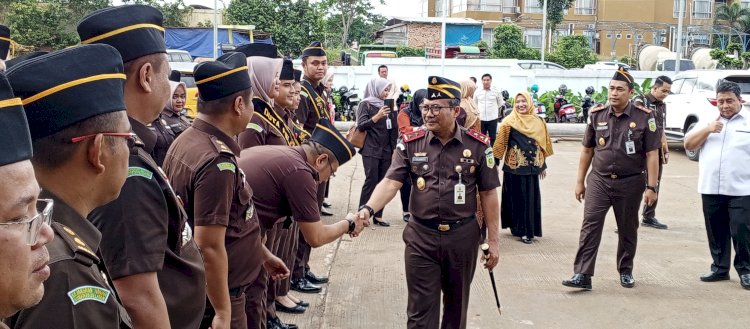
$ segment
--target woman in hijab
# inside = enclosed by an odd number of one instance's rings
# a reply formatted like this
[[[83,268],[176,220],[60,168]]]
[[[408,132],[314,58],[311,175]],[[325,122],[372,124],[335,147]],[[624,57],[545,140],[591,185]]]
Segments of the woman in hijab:
[[[466,118],[463,126],[468,129],[473,129],[477,131],[481,131],[481,123],[479,119],[479,114],[477,106],[473,99],[476,86],[471,80],[466,80],[461,82],[460,81],[461,93],[461,101],[460,105],[466,113]]]
[[[333,123],[336,119],[335,109],[333,105],[332,96],[333,88],[334,70],[330,67],[329,67],[322,81],[324,85],[324,92],[323,97],[326,102],[326,107],[329,112],[329,117]]]
[[[243,149],[253,146],[259,145],[259,140],[258,135],[261,131],[257,130],[262,124],[264,119],[257,113],[262,113],[267,110],[270,111],[277,111],[274,107],[274,98],[278,96],[280,84],[279,78],[283,62],[282,58],[271,58],[256,56],[247,57],[248,73],[251,76],[253,96],[252,103],[256,114],[252,117],[249,125],[237,138],[239,144]],[[283,117],[285,113],[277,113]]]
[[[550,137],[545,122],[532,111],[532,98],[526,91],[518,93],[514,99],[513,111],[501,122],[498,135],[493,147],[494,158],[503,159],[503,181],[501,203],[501,227],[506,228],[510,227],[512,235],[519,237],[523,243],[530,244],[535,236],[542,237],[541,216],[541,199],[539,182],[546,177],[546,164],[545,159],[553,154]]]
[[[392,153],[396,146],[398,134],[396,114],[390,107],[384,105],[384,101],[387,97],[392,87],[389,81],[379,77],[373,79],[368,83],[364,93],[364,98],[357,109],[357,129],[368,133],[361,151],[366,176],[360,199],[360,206],[365,204],[369,199],[376,186],[384,177],[391,163]],[[387,227],[389,223],[382,220],[382,210],[375,214],[373,220],[374,224]]]
[[[407,107],[399,112],[397,118],[399,130],[401,135],[409,133],[423,125],[423,118],[419,107],[427,94],[427,89],[419,89],[414,94],[412,100]],[[411,218],[409,210],[409,206],[411,187],[411,181],[407,179],[403,183],[400,194],[402,204],[403,218],[404,222],[409,222]]]

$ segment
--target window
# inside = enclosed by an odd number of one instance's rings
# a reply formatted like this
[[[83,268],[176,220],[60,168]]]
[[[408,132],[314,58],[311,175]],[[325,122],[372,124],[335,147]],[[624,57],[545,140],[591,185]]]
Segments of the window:
[[[696,79],[685,79],[684,83],[680,89],[680,93],[683,94],[687,94],[692,93],[694,87],[696,83]]]
[[[673,81],[670,92],[673,94],[678,94],[680,93],[680,89],[682,85],[685,80],[683,79],[677,79]]]
[[[673,0],[673,18],[679,18],[680,10],[680,6],[681,0]],[[683,8],[684,11],[688,10],[686,9],[688,8]],[[441,0],[437,0],[439,1]]]
[[[694,0],[692,8],[693,8],[693,18],[698,19],[710,19],[712,15],[712,1],[706,0]]]
[[[626,39],[632,39],[632,35],[630,34],[626,34]]]
[[[524,37],[526,45],[531,48],[540,49],[542,48],[542,33],[541,29],[527,29],[524,33]]]
[[[596,0],[576,0],[575,7],[575,14],[578,15],[596,15]]]
[[[492,47],[494,39],[493,33],[493,29],[491,28],[484,28],[482,31],[482,40],[486,42],[490,48],[491,47]]]
[[[613,35],[612,37],[612,34],[607,34],[606,37],[608,39],[612,39]]]
[[[502,12],[505,13],[514,13],[516,12],[516,8],[518,5],[518,0],[502,0]]]
[[[525,3],[525,8],[524,12],[527,13],[542,13],[542,8],[540,2],[537,0],[526,0]]]
[[[744,8],[750,8],[750,0],[741,0],[740,3],[741,7]]]
[[[616,39],[622,39],[622,34],[618,34],[620,33],[616,34]]]

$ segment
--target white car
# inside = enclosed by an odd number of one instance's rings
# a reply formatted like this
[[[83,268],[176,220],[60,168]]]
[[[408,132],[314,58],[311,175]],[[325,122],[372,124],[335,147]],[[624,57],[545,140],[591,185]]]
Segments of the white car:
[[[175,49],[167,49],[168,61],[171,63],[189,63],[193,62],[193,61],[192,57],[188,51]]]
[[[741,90],[741,97],[746,100],[750,99],[750,71],[744,70],[691,70],[679,73],[674,77],[670,95],[665,100],[667,107],[667,114],[665,130],[669,139],[681,141],[686,133],[695,127],[698,122],[714,120],[720,115],[716,105],[716,87],[721,79],[739,83]],[[687,156],[692,160],[697,161],[699,153],[686,150]],[[747,102],[742,106],[750,106]]]

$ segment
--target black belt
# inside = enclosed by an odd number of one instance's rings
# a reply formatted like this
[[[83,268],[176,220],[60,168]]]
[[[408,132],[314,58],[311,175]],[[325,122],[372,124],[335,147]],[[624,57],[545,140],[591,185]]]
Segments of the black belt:
[[[476,216],[472,215],[472,216],[465,218],[457,220],[450,221],[432,220],[426,220],[417,218],[412,216],[412,220],[421,225],[428,228],[442,232],[447,232],[458,228],[467,223],[475,222]]]
[[[229,297],[232,298],[237,298],[241,296],[245,291],[245,287],[236,287],[238,288],[233,288],[229,289]]]
[[[641,172],[639,173],[629,174],[625,175],[613,174],[615,173],[609,174],[599,174],[603,177],[614,179],[622,179],[639,175],[641,175],[645,172]]]

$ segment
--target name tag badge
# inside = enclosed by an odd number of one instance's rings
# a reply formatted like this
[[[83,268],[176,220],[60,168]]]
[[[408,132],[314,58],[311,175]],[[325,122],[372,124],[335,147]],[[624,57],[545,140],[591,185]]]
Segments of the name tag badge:
[[[386,126],[388,130],[392,129],[392,123],[390,118],[386,120]]]
[[[458,205],[462,205],[466,203],[466,196],[465,185],[461,183],[454,185],[454,204]]]
[[[606,125],[604,126],[598,126],[596,127],[596,131],[600,131],[607,130],[608,128],[608,126]]]
[[[476,162],[472,159],[468,158],[460,158],[460,162],[462,163],[473,164]]]
[[[625,143],[627,155],[628,154],[629,155],[635,154],[635,145],[634,141],[628,141]]]
[[[412,162],[415,163],[424,163],[428,162],[428,157],[426,156],[416,156],[412,157]]]

